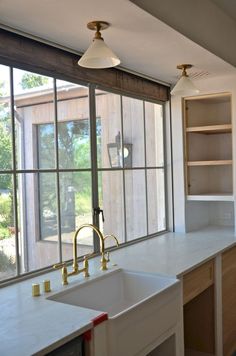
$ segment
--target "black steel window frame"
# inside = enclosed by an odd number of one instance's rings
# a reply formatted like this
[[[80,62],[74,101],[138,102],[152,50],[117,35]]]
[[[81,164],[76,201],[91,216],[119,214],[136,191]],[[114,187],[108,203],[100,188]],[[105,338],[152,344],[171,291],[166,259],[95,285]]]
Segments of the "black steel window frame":
[[[168,227],[167,202],[167,171],[166,156],[165,107],[163,102],[151,100],[147,97],[136,97],[132,95],[128,95],[119,91],[89,83],[74,81],[70,78],[62,77],[54,77],[43,71],[32,68],[30,69],[33,74],[45,75],[54,80],[53,81],[54,122],[55,132],[55,169],[17,169],[16,144],[14,102],[14,69],[29,70],[19,66],[12,66],[5,63],[2,64],[10,69],[10,108],[12,132],[12,169],[4,170],[0,170],[0,174],[11,174],[13,181],[13,194],[15,231],[19,232],[19,226],[17,202],[17,175],[29,173],[56,173],[57,216],[58,242],[58,261],[62,263],[62,245],[60,195],[60,185],[59,176],[60,172],[90,172],[92,179],[92,208],[99,206],[98,187],[98,173],[104,171],[110,171],[121,170],[123,177],[124,211],[125,237],[125,242],[119,245],[122,247],[136,243],[155,236],[160,235],[166,232]],[[109,93],[117,94],[121,96],[121,114],[122,112],[122,96],[143,100],[144,122],[144,131],[145,167],[135,167],[129,168],[125,167],[117,168],[98,168],[97,163],[97,146],[96,123],[96,89],[104,90]],[[64,80],[76,84],[88,87],[89,93],[90,137],[91,169],[65,169],[59,168],[58,141],[58,109],[57,104],[60,100],[57,99],[57,80]],[[125,199],[125,170],[145,170],[145,179],[147,219],[147,235],[138,238],[127,242],[126,231],[126,220],[125,216],[126,212]],[[160,166],[146,167],[146,149],[145,102],[162,105],[163,121],[164,166]],[[148,234],[148,208],[147,185],[147,172],[152,169],[159,169],[164,170],[165,190],[165,224],[166,228],[162,231],[158,231],[153,234]],[[45,272],[45,270],[51,269],[52,265],[39,269],[21,274],[19,247],[19,240],[15,235],[16,265],[16,276],[0,281],[0,284],[6,284],[21,278],[27,278],[34,274],[40,274]],[[94,252],[99,254],[99,240],[94,236],[93,240],[94,244]],[[93,223],[99,227],[99,216],[93,213]],[[123,134],[123,116],[122,119],[122,136]]]

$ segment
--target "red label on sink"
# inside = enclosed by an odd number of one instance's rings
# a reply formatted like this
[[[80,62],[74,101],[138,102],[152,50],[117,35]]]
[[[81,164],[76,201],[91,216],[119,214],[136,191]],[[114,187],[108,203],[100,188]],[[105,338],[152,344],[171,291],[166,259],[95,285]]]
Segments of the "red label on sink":
[[[92,320],[94,328],[97,324],[98,325],[104,321],[108,320],[108,315],[107,313],[103,313],[101,314],[93,319]]]

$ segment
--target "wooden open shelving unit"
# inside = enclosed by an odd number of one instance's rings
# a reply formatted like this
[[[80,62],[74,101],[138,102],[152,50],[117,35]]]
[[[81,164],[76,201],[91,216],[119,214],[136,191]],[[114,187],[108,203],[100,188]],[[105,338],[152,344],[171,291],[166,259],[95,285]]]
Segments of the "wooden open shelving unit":
[[[232,167],[233,163],[232,158],[232,146],[231,97],[230,93],[217,94],[194,97],[190,97],[183,99],[184,124],[185,152],[185,168],[186,190],[187,200],[210,201],[233,201]]]
[[[187,166],[208,166],[225,165],[232,165],[232,160],[212,160],[210,161],[187,161]]]
[[[231,133],[232,131],[232,125],[230,124],[220,124],[218,125],[198,126],[194,127],[188,127],[186,128],[186,132],[203,133],[207,134],[224,133]]]

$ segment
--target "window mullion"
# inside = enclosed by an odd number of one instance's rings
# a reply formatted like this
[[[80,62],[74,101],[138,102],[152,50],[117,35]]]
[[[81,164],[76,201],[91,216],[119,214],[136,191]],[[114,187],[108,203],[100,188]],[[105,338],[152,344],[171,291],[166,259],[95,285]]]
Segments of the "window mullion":
[[[124,134],[123,115],[123,97],[121,94],[120,98],[121,110],[121,128],[122,144],[122,148],[121,146],[122,152],[122,167],[123,187],[123,195],[124,213],[124,242],[127,242],[127,230],[126,211],[126,198],[125,179],[125,175],[123,151],[124,147]]]
[[[167,185],[168,187],[167,180],[168,179],[167,172],[167,136],[166,138],[167,133],[166,120],[166,116],[164,104],[162,104],[162,120],[163,126],[162,124],[163,130],[163,137],[164,155],[164,168],[163,166],[164,172],[164,181],[165,199],[165,229],[168,229],[169,227],[168,204],[167,205],[168,200],[168,192]],[[174,222],[174,214],[173,216],[173,224]],[[172,153],[172,146],[171,148],[171,155]],[[172,182],[173,184],[173,179]]]
[[[19,245],[19,241],[18,237],[19,231],[18,217],[17,200],[17,177],[16,173],[17,167],[16,152],[15,148],[16,144],[15,129],[15,124],[14,103],[14,90],[13,71],[13,67],[10,67],[10,98],[11,114],[12,136],[12,147],[13,169],[13,203],[14,214],[15,232],[15,239],[16,261],[16,272],[18,276],[20,273],[20,262]]]
[[[143,114],[144,132],[144,159],[145,165],[144,163],[145,169],[145,179],[146,203],[146,221],[147,231],[147,235],[149,235],[149,225],[148,202],[148,195],[147,178],[147,157],[146,140],[146,118],[145,105],[145,101],[143,101]]]
[[[98,183],[98,178],[97,155],[97,147],[96,124],[96,103],[95,86],[90,84],[89,89],[89,103],[90,125],[90,148],[91,156],[92,190],[92,200],[93,220],[93,224],[99,228],[99,215],[94,213],[94,208],[97,208],[99,206]],[[100,243],[98,238],[93,231],[93,238],[94,252],[99,252],[100,248]]]
[[[54,119],[55,131],[54,129],[55,135],[54,139],[55,141],[55,153],[56,173],[56,188],[57,208],[57,217],[58,227],[57,225],[58,233],[58,245],[59,259],[61,262],[63,257],[62,254],[62,247],[61,226],[61,214],[60,193],[60,187],[59,166],[59,161],[58,140],[58,120],[57,99],[57,87],[56,80],[54,77],[53,81],[54,85],[53,87],[54,97]]]

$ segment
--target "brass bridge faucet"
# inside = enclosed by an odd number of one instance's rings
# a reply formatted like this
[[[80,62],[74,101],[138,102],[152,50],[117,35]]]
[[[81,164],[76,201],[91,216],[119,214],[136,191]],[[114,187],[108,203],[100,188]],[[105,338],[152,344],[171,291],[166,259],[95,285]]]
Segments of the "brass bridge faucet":
[[[105,239],[102,234],[100,230],[94,225],[90,224],[84,224],[79,227],[75,233],[73,240],[73,266],[72,264],[73,269],[72,272],[68,273],[67,268],[67,266],[65,262],[54,265],[53,268],[58,269],[58,268],[62,268],[62,284],[67,286],[68,282],[68,277],[71,276],[76,275],[82,272],[84,272],[84,277],[89,277],[89,274],[88,269],[89,271],[88,257],[84,256],[84,264],[82,269],[79,269],[78,259],[77,254],[77,238],[81,230],[85,228],[91,228],[95,231],[98,236],[100,240],[100,251],[102,256],[101,259],[101,265],[100,269],[103,270],[107,270],[107,260],[105,257],[105,242],[104,244]]]

